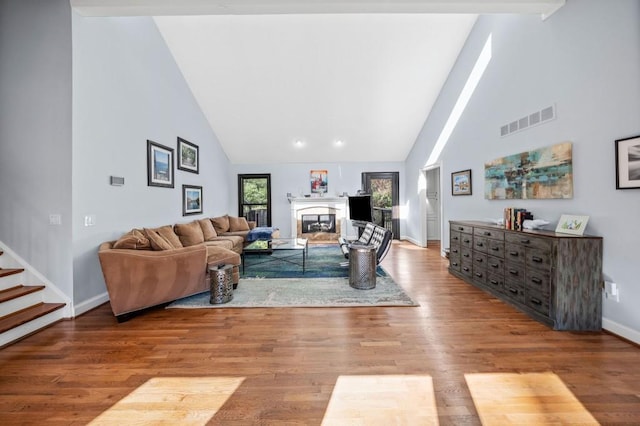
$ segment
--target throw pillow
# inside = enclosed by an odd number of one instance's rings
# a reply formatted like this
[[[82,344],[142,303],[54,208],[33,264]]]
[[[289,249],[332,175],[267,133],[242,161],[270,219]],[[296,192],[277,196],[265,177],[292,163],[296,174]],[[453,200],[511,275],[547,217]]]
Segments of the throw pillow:
[[[249,231],[250,229],[247,221],[245,217],[229,217],[229,227],[231,232],[244,231]]]
[[[204,239],[205,241],[209,241],[214,239],[218,236],[214,228],[211,219],[207,218],[205,219],[198,220],[202,230]]]
[[[211,219],[212,223],[217,234],[228,232],[230,228],[229,217],[228,215],[224,215],[226,216],[216,217]]]
[[[144,231],[150,242],[151,246],[153,250],[172,250],[173,248],[171,244],[159,233],[157,229],[149,229],[145,228]]]
[[[198,221],[194,221],[189,223],[183,224],[176,224],[174,227],[175,231],[184,247],[192,246],[198,244],[205,242],[203,231]]]
[[[131,249],[146,250],[151,249],[151,244],[148,238],[145,236],[143,232],[137,229],[133,229],[118,239],[112,248],[117,249]]]
[[[172,248],[182,248],[183,246],[179,238],[176,234],[174,230],[172,225],[167,225],[156,229],[161,236],[162,236],[171,244]]]

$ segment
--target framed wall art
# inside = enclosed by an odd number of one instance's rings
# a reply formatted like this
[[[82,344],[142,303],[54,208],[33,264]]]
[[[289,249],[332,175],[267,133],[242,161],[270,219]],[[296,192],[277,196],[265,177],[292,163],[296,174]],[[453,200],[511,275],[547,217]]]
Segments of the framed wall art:
[[[456,196],[459,195],[472,195],[472,185],[471,170],[469,169],[452,173],[451,175],[452,195]]]
[[[640,188],[640,135],[628,138],[615,140],[616,172],[616,189],[629,189]]]
[[[327,176],[328,174],[327,170],[310,170],[310,178],[311,194],[319,194],[321,195],[327,192],[328,186]]]
[[[178,137],[177,140],[178,164],[177,169],[198,174],[199,172],[199,147],[196,145],[182,138]]]
[[[202,193],[202,186],[182,185],[182,192],[183,216],[191,215],[196,214],[200,214],[203,212]]]
[[[173,172],[174,168],[174,150],[165,146],[161,145],[150,140],[147,140],[147,157],[148,179],[148,186],[153,186],[174,188],[174,176]]]
[[[559,233],[563,233],[577,235],[583,235],[589,219],[589,216],[573,215],[561,215],[561,217],[556,228],[555,232]]]

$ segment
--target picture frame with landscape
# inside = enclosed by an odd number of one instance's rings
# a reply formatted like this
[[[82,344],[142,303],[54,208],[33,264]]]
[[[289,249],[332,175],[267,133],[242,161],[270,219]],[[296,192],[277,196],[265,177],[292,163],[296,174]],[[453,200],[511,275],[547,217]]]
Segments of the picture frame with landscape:
[[[472,195],[471,176],[471,169],[455,172],[451,174],[452,194],[453,196],[462,195]]]
[[[202,186],[188,185],[182,185],[182,194],[183,216],[191,215],[196,214],[200,214],[203,212],[202,193]]]
[[[616,173],[616,189],[635,189],[640,188],[640,135],[637,136],[621,139],[615,141]]]
[[[152,186],[174,188],[174,150],[170,148],[147,139],[147,157],[148,179],[148,186]]]
[[[177,168],[180,170],[198,174],[199,172],[199,147],[196,145],[182,138],[178,137],[177,140],[178,164]]]
[[[556,233],[561,233],[577,235],[583,235],[589,220],[589,216],[579,215],[571,215],[563,214],[558,222],[557,226],[555,230]]]

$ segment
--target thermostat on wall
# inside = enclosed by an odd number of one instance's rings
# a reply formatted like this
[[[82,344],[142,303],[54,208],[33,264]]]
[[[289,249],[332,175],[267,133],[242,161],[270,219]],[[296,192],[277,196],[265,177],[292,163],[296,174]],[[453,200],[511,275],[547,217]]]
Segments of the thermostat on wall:
[[[116,186],[123,186],[124,184],[124,177],[110,176],[110,184]]]

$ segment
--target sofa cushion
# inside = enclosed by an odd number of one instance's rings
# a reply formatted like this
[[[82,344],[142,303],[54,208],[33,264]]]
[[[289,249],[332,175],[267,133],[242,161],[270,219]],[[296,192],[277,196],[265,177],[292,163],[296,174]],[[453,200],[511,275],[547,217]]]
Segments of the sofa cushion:
[[[207,264],[212,265],[228,264],[235,265],[241,265],[241,259],[239,254],[228,249],[221,247],[211,245],[207,245]]]
[[[229,217],[229,232],[248,231],[250,230],[248,223],[245,217]]]
[[[217,239],[209,241],[205,241],[205,245],[206,247],[213,246],[225,248],[231,250],[233,250],[234,246],[233,242],[229,240],[218,238]]]
[[[204,235],[201,227],[199,221],[188,222],[190,223],[176,224],[174,227],[175,232],[178,236],[183,246],[186,247],[202,243],[205,241]]]
[[[137,229],[133,229],[121,237],[114,243],[113,248],[116,249],[126,249],[149,250],[152,248],[149,240],[142,231]]]
[[[225,216],[215,217],[211,219],[213,225],[215,230],[218,234],[223,233],[229,231],[230,224],[229,223],[229,217],[230,216],[226,215]]]
[[[178,248],[182,248],[183,246],[179,238],[175,233],[171,224],[157,228],[150,229],[145,227],[145,234],[151,242],[151,245],[154,250],[168,250]]]
[[[204,219],[198,220],[199,223],[201,227],[203,234],[204,240],[207,241],[214,239],[217,235],[210,218],[206,218]]]

